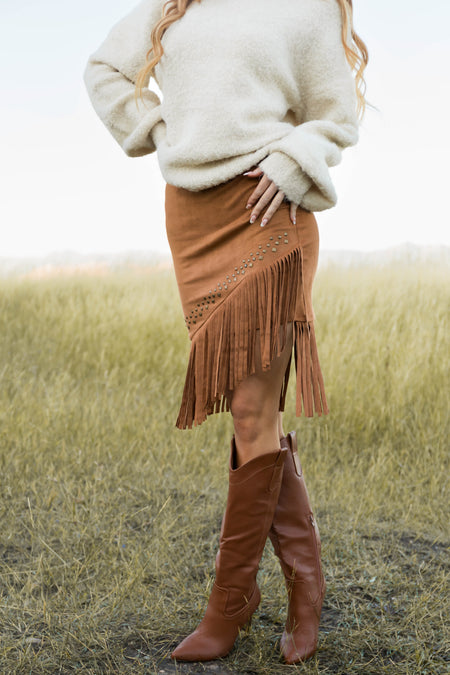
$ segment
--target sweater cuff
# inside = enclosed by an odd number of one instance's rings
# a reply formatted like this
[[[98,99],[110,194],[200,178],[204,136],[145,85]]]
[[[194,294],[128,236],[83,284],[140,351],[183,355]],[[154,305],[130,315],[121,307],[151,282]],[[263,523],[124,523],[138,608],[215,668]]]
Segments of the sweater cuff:
[[[273,181],[292,203],[300,205],[304,196],[311,186],[313,182],[309,176],[301,168],[296,161],[281,151],[273,151],[258,164],[271,181]]]
[[[148,111],[143,115],[134,129],[123,141],[123,149],[128,156],[133,157],[139,157],[154,152],[157,148],[152,133],[153,129],[162,120],[161,113],[161,105],[157,105]]]
[[[162,119],[154,125],[151,130],[150,133],[151,138],[155,147],[157,148],[159,143],[161,139],[165,137],[166,129],[166,123]]]

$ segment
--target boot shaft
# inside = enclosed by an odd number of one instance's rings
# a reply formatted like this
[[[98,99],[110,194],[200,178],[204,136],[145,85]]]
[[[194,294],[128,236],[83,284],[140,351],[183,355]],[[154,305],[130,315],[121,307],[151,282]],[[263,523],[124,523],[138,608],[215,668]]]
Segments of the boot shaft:
[[[279,496],[284,462],[287,454],[287,448],[281,448],[269,453],[265,453],[236,468],[236,450],[234,436],[231,445],[229,468],[229,484],[226,509],[222,520],[219,550],[216,557],[216,582],[220,587],[229,579],[239,579],[239,585],[249,589],[253,584],[257,571]]]
[[[301,579],[321,587],[321,544],[319,530],[312,509],[298,453],[295,432],[290,432],[282,445],[288,450],[284,466],[280,493],[269,535],[284,572],[286,579],[295,580]]]

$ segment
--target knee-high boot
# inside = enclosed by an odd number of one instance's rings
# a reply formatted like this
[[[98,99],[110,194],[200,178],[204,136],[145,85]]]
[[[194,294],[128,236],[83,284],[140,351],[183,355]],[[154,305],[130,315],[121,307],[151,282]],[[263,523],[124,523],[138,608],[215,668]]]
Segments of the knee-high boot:
[[[237,468],[236,446],[233,436],[229,466],[229,482],[227,502],[221,528],[219,550],[215,560],[216,577],[203,619],[194,632],[182,641],[170,656],[175,659],[186,661],[203,661],[223,657],[231,650],[241,628],[249,622],[260,601],[260,593],[256,581],[257,572],[279,495],[284,461],[288,451],[285,447],[256,457]]]
[[[321,545],[319,531],[311,507],[297,450],[296,432],[291,432],[280,443],[289,450],[284,464],[282,482],[279,498],[269,536],[282,567],[288,593],[288,615],[281,641],[281,648],[286,662],[290,664],[306,659],[314,654],[317,648],[319,622],[326,585],[321,564]]]

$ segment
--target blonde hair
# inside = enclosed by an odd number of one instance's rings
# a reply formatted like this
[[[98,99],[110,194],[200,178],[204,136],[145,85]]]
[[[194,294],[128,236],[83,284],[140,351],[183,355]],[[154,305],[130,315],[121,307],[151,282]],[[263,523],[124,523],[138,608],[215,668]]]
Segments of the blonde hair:
[[[368,63],[369,56],[367,46],[354,29],[353,24],[353,4],[352,0],[337,0],[340,7],[342,20],[342,40],[347,60],[355,74],[355,83],[357,99],[357,115],[361,120],[364,116],[366,105],[365,93],[366,89],[366,83],[364,77],[364,71]],[[348,34],[352,37],[349,45],[347,39]]]
[[[353,0],[336,0],[340,7],[342,19],[342,40],[347,60],[354,74],[357,100],[357,115],[361,120],[364,116],[366,105],[365,95],[366,85],[364,78],[364,71],[368,62],[368,50],[366,45],[354,30],[353,25]],[[137,75],[135,95],[136,103],[138,97],[142,97],[142,90],[147,84],[155,66],[161,58],[164,52],[161,42],[162,35],[169,26],[184,15],[189,5],[195,2],[201,2],[201,0],[167,0],[163,6],[161,19],[154,25],[150,36],[152,45],[146,55],[146,62]],[[153,51],[153,58],[149,57]],[[352,38],[348,42],[348,36]]]

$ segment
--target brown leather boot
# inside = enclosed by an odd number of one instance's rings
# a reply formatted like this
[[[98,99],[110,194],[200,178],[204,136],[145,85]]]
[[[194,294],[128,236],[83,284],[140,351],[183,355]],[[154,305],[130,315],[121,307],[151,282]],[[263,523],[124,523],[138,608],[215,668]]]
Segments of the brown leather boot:
[[[232,648],[241,628],[249,622],[260,601],[260,593],[256,581],[258,568],[279,495],[284,460],[287,454],[287,448],[260,455],[237,468],[235,440],[233,435],[230,455],[228,496],[220,534],[220,544],[215,563],[216,576],[205,614],[197,629],[181,642],[171,655],[172,658],[184,661],[205,661],[225,656]]]
[[[281,640],[281,650],[287,663],[292,664],[308,658],[314,654],[317,648],[319,621],[326,585],[321,566],[321,545],[319,531],[311,507],[297,450],[296,432],[290,432],[280,444],[289,450],[284,464],[282,482],[279,498],[269,536],[284,573],[289,600],[287,621]]]

